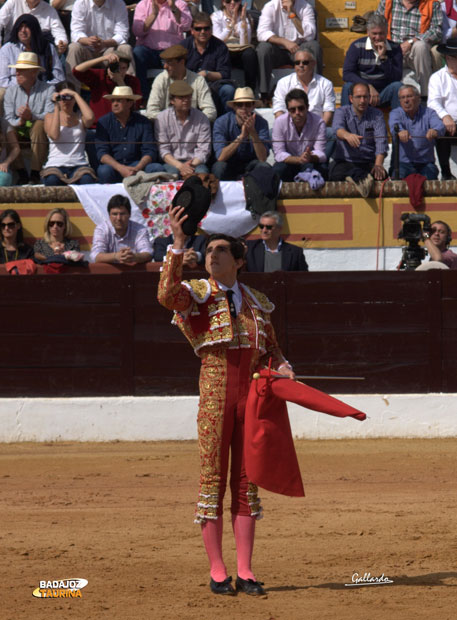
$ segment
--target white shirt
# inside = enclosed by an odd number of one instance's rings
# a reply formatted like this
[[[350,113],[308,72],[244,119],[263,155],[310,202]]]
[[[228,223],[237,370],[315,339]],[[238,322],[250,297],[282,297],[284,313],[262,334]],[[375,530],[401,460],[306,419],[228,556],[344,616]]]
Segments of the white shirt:
[[[457,21],[452,19],[448,18],[446,14],[446,4],[444,0],[441,5],[443,20],[442,25],[442,42],[445,43],[447,39],[451,37],[453,28],[457,27]],[[457,10],[457,4],[456,0],[454,0],[453,5],[454,10]]]
[[[213,28],[213,35],[224,42],[228,45],[230,44],[230,40],[225,42],[225,38],[229,35],[229,27],[230,21],[223,10],[212,12],[211,17]],[[242,25],[241,19],[237,20],[235,27],[235,31],[238,41],[235,42],[241,45],[245,45],[250,43],[251,39],[251,24],[247,18],[246,23],[247,27],[245,31]]]
[[[238,281],[235,281],[234,285],[230,287],[224,285],[216,280],[218,286],[221,290],[225,292],[231,289],[234,293],[232,299],[234,303],[237,315],[238,315],[241,309],[242,303],[242,295],[241,290],[239,286]]]
[[[118,45],[127,44],[129,36],[128,14],[126,6],[123,0],[106,0],[100,8],[91,0],[76,0],[72,11],[71,28],[71,38],[72,42],[78,42],[79,39],[92,36],[98,36],[103,40],[114,39]]]
[[[307,41],[314,40],[316,36],[316,25],[314,9],[306,0],[296,0],[294,6],[294,12],[301,21],[303,29],[303,36],[298,32],[292,20],[288,17],[288,13],[282,9],[281,0],[271,0],[262,8],[257,30],[257,37],[259,42],[266,41],[273,36],[278,36],[297,43]]]
[[[314,74],[313,78],[308,86],[308,91],[309,111],[310,111],[322,116],[323,112],[334,112],[336,98],[332,82],[326,78],[318,74]],[[292,90],[297,88],[303,91],[303,88],[295,72],[280,79],[277,83],[273,99],[273,113],[275,114],[280,111],[287,112],[285,101],[286,95]]]
[[[457,120],[457,79],[451,76],[448,71],[447,67],[444,67],[431,75],[429,82],[429,89],[427,106],[436,111],[440,119],[447,115],[451,116],[453,120]]]
[[[30,10],[26,0],[7,0],[0,10],[0,29],[5,28],[4,41],[8,41],[12,27],[18,17],[24,14],[30,14],[34,16],[40,24],[42,30],[51,32],[54,38],[56,46],[61,41],[68,44],[68,39],[64,28],[56,10],[43,0],[34,8]]]

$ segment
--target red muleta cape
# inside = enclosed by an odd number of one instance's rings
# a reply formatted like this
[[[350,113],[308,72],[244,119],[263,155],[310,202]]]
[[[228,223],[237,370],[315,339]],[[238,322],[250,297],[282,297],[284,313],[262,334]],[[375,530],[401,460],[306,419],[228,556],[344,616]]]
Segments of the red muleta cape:
[[[252,380],[245,410],[245,443],[244,448],[246,472],[250,481],[267,490],[284,495],[300,497],[305,495],[299,467],[292,436],[286,402],[290,401],[310,409],[339,417],[349,416],[361,421],[366,420],[366,414],[333,397],[302,383],[290,379],[278,378],[268,370],[261,370],[259,379]]]

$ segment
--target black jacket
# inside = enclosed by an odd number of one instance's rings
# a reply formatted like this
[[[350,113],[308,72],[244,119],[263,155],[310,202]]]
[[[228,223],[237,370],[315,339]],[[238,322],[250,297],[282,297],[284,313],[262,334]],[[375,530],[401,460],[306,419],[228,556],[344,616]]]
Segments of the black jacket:
[[[280,249],[281,259],[281,269],[285,271],[308,271],[308,267],[302,249],[295,245],[283,241]],[[247,241],[248,250],[246,257],[246,267],[248,272],[264,272],[265,254],[265,248],[262,240]]]

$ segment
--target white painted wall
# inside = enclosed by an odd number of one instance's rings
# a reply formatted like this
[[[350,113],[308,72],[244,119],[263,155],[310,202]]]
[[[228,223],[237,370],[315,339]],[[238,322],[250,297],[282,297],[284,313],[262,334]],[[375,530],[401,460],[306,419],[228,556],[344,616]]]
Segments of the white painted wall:
[[[198,403],[198,397],[115,397],[111,398],[27,399],[0,399],[0,442],[42,441],[181,440],[196,439],[196,418]],[[368,419],[362,423],[351,418],[342,419],[310,411],[296,405],[288,405],[293,435],[298,438],[313,439],[336,439],[393,437],[424,438],[457,436],[457,394],[376,395],[343,395],[338,398],[367,413]]]

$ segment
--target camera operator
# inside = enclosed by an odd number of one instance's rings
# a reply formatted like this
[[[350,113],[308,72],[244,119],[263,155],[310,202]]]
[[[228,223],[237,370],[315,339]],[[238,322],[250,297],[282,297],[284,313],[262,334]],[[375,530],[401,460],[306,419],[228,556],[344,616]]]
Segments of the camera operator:
[[[457,269],[457,254],[452,251],[448,247],[452,239],[452,231],[449,225],[443,221],[439,221],[432,222],[430,233],[424,231],[422,237],[425,246],[430,256],[430,261],[436,261],[444,264],[451,269]]]

